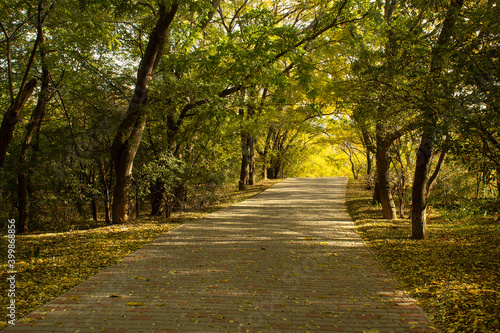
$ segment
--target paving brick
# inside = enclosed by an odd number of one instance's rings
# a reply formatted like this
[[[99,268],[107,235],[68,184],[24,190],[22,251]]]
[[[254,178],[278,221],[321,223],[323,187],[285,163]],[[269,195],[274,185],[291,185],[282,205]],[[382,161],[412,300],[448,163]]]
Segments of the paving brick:
[[[361,332],[376,328],[381,332],[435,332],[431,324],[412,299],[407,296],[373,256],[355,231],[344,206],[345,178],[319,178],[315,179],[289,179],[250,199],[174,229],[123,260],[120,264],[110,267],[27,316],[31,322],[8,327],[4,332],[155,332],[286,332]]]

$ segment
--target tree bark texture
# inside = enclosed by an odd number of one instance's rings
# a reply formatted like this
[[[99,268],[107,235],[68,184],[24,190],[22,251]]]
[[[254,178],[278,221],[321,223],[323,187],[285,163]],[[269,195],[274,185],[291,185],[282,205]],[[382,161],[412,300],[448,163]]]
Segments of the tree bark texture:
[[[7,111],[4,115],[0,129],[0,168],[2,167],[6,157],[8,149],[12,140],[15,127],[18,121],[19,115],[26,103],[30,97],[36,85],[37,81],[36,79],[31,79],[21,90],[16,100],[12,102]]]
[[[116,176],[116,181],[114,190],[112,210],[112,219],[114,224],[124,223],[128,221],[129,217],[129,197],[131,182],[133,162],[138,149],[147,120],[147,115],[143,107],[147,100],[147,94],[150,82],[158,64],[166,41],[168,30],[173,20],[178,9],[178,4],[175,3],[167,10],[164,5],[160,5],[159,10],[159,18],[154,28],[149,37],[149,41],[139,67],[137,76],[136,85],[126,116],[119,127],[112,146],[112,158],[115,166]]]
[[[248,181],[248,185],[252,186],[255,185],[256,178],[255,171],[255,141],[254,137],[250,136],[247,141],[248,145],[248,154],[249,152],[248,158],[249,172]]]
[[[433,92],[427,91],[426,98],[423,115],[426,122],[422,133],[421,142],[417,152],[414,180],[412,191],[412,239],[425,239],[426,235],[426,212],[431,183],[427,187],[428,179],[429,165],[433,152],[437,120],[433,110],[434,104],[431,96]],[[452,31],[461,8],[463,4],[463,0],[452,0],[448,9],[436,46],[432,49],[431,60],[431,64],[429,72],[431,78],[430,83],[431,88],[437,85],[437,79],[440,75],[443,69],[445,47],[452,35]],[[426,187],[429,189],[427,192]]]
[[[238,187],[240,191],[245,189],[249,182],[250,165],[249,160],[250,162],[250,146],[249,144],[250,138],[244,134],[242,134],[241,139],[241,148],[242,152],[241,165],[240,173],[239,186]]]
[[[49,78],[50,74],[45,65],[42,65],[42,84],[36,107],[32,113],[30,121],[27,126],[27,130],[24,139],[18,161],[18,177],[17,192],[19,217],[18,224],[18,232],[21,233],[28,231],[28,221],[29,217],[28,200],[27,173],[29,168],[26,164],[29,148],[30,150],[31,142],[36,132],[36,131],[40,129],[45,113],[45,109],[49,96]],[[42,51],[42,53],[42,59],[44,56]]]
[[[390,161],[389,157],[390,151],[390,145],[380,145],[377,150],[376,158],[377,172],[377,181],[379,188],[380,202],[382,207],[383,219],[396,219],[397,215],[395,205],[391,191],[389,177],[389,173]]]
[[[35,41],[25,68],[24,73],[17,96],[14,98],[13,84],[10,54],[13,35],[9,35],[5,29],[3,29],[6,38],[7,48],[7,59],[9,83],[9,87],[11,99],[11,103],[7,111],[4,115],[0,129],[0,168],[2,167],[9,147],[13,137],[13,133],[18,120],[19,115],[32,94],[37,82],[34,78],[27,82],[39,46],[43,41],[43,31],[42,26],[45,19],[50,11],[52,6],[43,14],[43,1],[38,1],[37,26],[37,32]]]

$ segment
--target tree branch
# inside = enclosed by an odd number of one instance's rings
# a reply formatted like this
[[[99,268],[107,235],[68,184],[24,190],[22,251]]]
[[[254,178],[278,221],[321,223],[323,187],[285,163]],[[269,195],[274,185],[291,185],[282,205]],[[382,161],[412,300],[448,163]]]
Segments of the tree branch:
[[[14,97],[13,80],[12,76],[11,57],[11,39],[5,27],[2,22],[0,22],[0,26],[2,29],[6,37],[7,47],[7,55],[8,75],[8,79],[10,98],[10,103],[14,102]]]
[[[20,87],[18,95],[15,99],[20,99],[21,97],[22,91],[26,83],[33,64],[34,58],[36,54],[38,47],[41,42],[43,37],[42,26],[42,16],[43,4],[42,0],[40,0],[38,5],[37,22],[37,36],[31,53],[25,71]]]
[[[428,201],[428,197],[432,188],[435,183],[435,182],[438,177],[445,158],[447,151],[446,147],[445,149],[444,147],[441,151],[436,167],[432,175],[430,176],[426,185],[426,192],[425,190],[426,196],[426,202]]]

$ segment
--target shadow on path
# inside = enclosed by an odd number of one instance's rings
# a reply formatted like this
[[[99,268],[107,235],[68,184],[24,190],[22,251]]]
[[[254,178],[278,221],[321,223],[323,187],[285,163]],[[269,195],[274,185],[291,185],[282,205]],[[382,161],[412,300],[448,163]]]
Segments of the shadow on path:
[[[346,178],[309,178],[305,179],[289,179],[246,201],[214,213],[196,222],[185,224],[162,236],[117,264],[90,278],[70,291],[32,313],[3,332],[268,332],[321,332],[325,331],[366,332],[433,332],[429,322],[412,300],[405,295],[394,280],[379,265],[356,233],[344,206]]]

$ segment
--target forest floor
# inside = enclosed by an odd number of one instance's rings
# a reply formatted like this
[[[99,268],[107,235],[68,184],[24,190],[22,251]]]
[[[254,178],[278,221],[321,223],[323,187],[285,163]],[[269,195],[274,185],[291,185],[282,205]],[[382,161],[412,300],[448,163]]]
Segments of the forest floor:
[[[89,229],[64,232],[43,233],[39,231],[33,234],[16,235],[16,317],[20,318],[64,293],[109,266],[117,263],[130,254],[146,245],[161,235],[182,224],[201,218],[206,215],[220,209],[245,200],[260,193],[280,181],[274,180],[265,180],[243,191],[239,191],[235,188],[219,193],[216,204],[198,209],[173,213],[171,218],[142,217],[128,224],[106,226],[101,222],[100,227],[87,228],[97,225],[91,221],[85,222],[77,228],[84,227]],[[6,316],[7,312],[6,308],[10,299],[7,294],[8,284],[7,249],[7,237],[3,235],[0,239],[0,272],[0,330],[7,326]]]
[[[345,208],[345,192],[346,178],[310,178],[306,179],[288,179],[247,200],[172,229],[144,247],[95,275],[8,328],[6,332],[22,331],[55,332],[69,331],[88,332],[305,332],[333,331],[356,332],[436,332],[414,301],[401,290],[398,283],[381,267],[358,234]],[[123,241],[134,239],[133,234]],[[76,262],[73,270],[82,263]]]
[[[461,218],[450,213],[440,214],[437,209],[433,209],[427,226],[428,238],[422,241],[410,240],[411,224],[408,219],[391,221],[381,219],[381,212],[379,207],[371,205],[371,191],[366,190],[363,183],[351,181],[347,193],[347,208],[358,230],[377,257],[390,272],[392,276],[402,284],[409,294],[419,300],[418,304],[424,308],[436,325],[445,332],[500,332],[500,224],[498,218],[486,217],[482,214]]]

